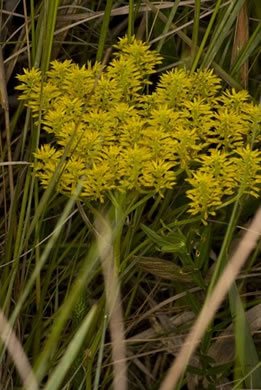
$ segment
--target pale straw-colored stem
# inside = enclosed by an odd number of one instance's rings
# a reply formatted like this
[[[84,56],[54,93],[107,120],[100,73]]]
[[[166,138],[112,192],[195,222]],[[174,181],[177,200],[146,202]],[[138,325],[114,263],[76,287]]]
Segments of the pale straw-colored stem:
[[[108,222],[98,217],[95,222],[96,235],[103,272],[105,287],[107,309],[109,320],[109,324],[111,339],[112,351],[113,369],[114,373],[113,380],[113,390],[127,390],[128,385],[127,380],[126,345],[125,347],[124,328],[124,323],[121,302],[119,281],[118,280],[114,258],[112,232]]]
[[[8,351],[22,380],[24,388],[27,390],[38,390],[39,388],[34,374],[28,359],[19,340],[10,326],[2,310],[0,310],[0,337],[3,343],[5,344]]]

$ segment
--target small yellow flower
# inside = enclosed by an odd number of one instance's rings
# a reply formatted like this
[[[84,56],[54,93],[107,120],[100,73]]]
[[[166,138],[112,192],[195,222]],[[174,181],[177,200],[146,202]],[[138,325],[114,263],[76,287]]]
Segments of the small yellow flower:
[[[235,179],[240,187],[242,192],[247,193],[257,198],[260,196],[261,190],[260,186],[261,182],[261,152],[257,150],[251,150],[248,144],[246,148],[242,147],[236,150],[237,157],[231,158],[234,165],[234,171],[236,172]]]
[[[130,190],[135,189],[139,191],[141,188],[140,182],[140,178],[142,175],[145,161],[151,161],[151,156],[147,148],[140,146],[134,145],[134,147],[127,148],[121,151],[121,155],[119,161],[119,168],[120,186],[126,190]]]
[[[45,162],[52,160],[53,161],[58,161],[60,158],[62,154],[62,152],[57,150],[49,144],[44,144],[46,145],[42,145],[34,154],[34,157]]]
[[[200,162],[201,166],[199,169],[200,172],[210,174],[214,177],[218,184],[222,189],[223,195],[229,195],[233,194],[236,186],[235,177],[235,167],[231,159],[228,154],[222,151],[214,149],[211,149],[209,155],[202,154],[195,160]]]
[[[91,199],[98,200],[103,203],[106,192],[113,190],[115,187],[115,177],[113,173],[110,169],[109,163],[107,161],[103,161],[100,165],[93,164],[92,168],[85,170],[85,179],[83,185],[83,190],[81,196],[86,197],[90,197]]]
[[[173,170],[173,164],[169,162],[162,160],[158,160],[156,161],[149,161],[145,163],[143,168],[142,175],[140,178],[140,182],[144,187],[159,193],[160,196],[163,196],[163,189],[172,189],[176,182],[175,179],[175,174]]]
[[[181,127],[176,129],[173,133],[173,137],[177,140],[174,150],[177,159],[182,169],[190,169],[190,163],[194,160],[205,145],[202,143],[200,143],[200,139],[197,133],[196,129],[190,130],[192,129],[185,129]]]
[[[117,89],[121,100],[127,102],[133,99],[138,96],[138,92],[142,89],[143,85],[142,84],[142,79],[140,74],[134,62],[131,58],[127,59],[123,57],[119,57],[118,59],[114,59],[108,67],[106,75],[112,80],[116,81],[117,85]]]
[[[129,39],[126,37],[120,39],[118,44],[113,46],[118,50],[115,55],[116,58],[122,57],[125,58],[130,58],[132,59],[142,78],[144,83],[148,83],[145,77],[155,72],[155,65],[162,63],[162,59],[158,52],[151,50],[149,46],[142,42],[135,39],[134,35],[129,42]]]
[[[222,189],[217,181],[214,176],[210,173],[200,172],[194,173],[192,178],[185,179],[194,188],[187,190],[186,195],[191,200],[189,212],[193,215],[200,213],[205,221],[208,217],[208,214],[215,215],[215,208],[221,205],[222,201],[221,199],[223,194]]]
[[[198,69],[195,73],[191,75],[191,83],[192,87],[190,93],[191,91],[191,99],[195,96],[197,96],[204,99],[208,104],[209,102],[210,101],[215,101],[214,99],[221,87],[221,80],[214,73],[213,75],[213,70],[202,69]]]
[[[248,125],[236,112],[230,111],[226,108],[219,111],[218,113],[214,114],[215,118],[215,123],[213,131],[213,141],[217,143],[221,147],[225,147],[225,150],[228,151],[233,148],[244,144],[244,137],[248,131]]]
[[[31,99],[31,94],[36,91],[38,92],[39,91],[39,87],[41,83],[42,75],[40,70],[33,67],[31,70],[24,69],[24,74],[22,75],[17,75],[17,79],[22,83],[15,88],[19,90],[24,92],[18,97],[19,100],[23,100],[27,101]],[[39,94],[38,97],[39,99]]]
[[[185,100],[189,98],[189,92],[192,86],[192,82],[188,74],[185,70],[179,69],[174,69],[174,70],[167,72],[161,76],[160,81],[158,85],[156,90],[156,94],[157,102],[161,104],[167,104],[168,107],[178,109],[182,104]]]
[[[247,91],[243,90],[237,92],[233,87],[231,90],[227,90],[223,93],[221,97],[218,98],[218,101],[223,103],[224,107],[229,110],[231,110],[239,114],[245,109],[249,99],[249,95]]]

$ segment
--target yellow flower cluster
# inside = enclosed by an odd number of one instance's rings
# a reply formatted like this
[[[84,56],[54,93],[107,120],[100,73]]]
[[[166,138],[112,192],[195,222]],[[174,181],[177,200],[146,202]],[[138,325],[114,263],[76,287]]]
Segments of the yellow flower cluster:
[[[246,91],[237,92],[233,90],[221,93],[221,80],[210,71],[200,70],[191,75],[184,69],[175,69],[163,74],[154,89],[150,85],[149,76],[155,72],[155,66],[161,62],[160,56],[145,44],[133,38],[130,43],[123,37],[115,47],[117,51],[109,65],[104,69],[100,63],[80,67],[70,61],[54,61],[46,75],[34,68],[17,77],[21,83],[17,88],[22,92],[20,97],[31,110],[37,121],[41,115],[41,123],[45,131],[54,135],[56,145],[44,144],[36,151],[34,168],[42,184],[47,187],[65,151],[66,146],[70,143],[70,149],[64,161],[56,191],[69,195],[74,191],[79,179],[84,178],[82,196],[103,202],[108,191],[137,191],[141,193],[158,192],[162,197],[165,189],[170,189],[186,175],[187,195],[192,215],[200,213],[205,220],[209,213],[214,214],[216,208],[222,204],[227,197],[235,195],[239,188],[245,193],[259,196],[261,177],[260,171],[261,153],[256,150],[256,143],[260,140],[261,118],[260,108],[251,102]]]

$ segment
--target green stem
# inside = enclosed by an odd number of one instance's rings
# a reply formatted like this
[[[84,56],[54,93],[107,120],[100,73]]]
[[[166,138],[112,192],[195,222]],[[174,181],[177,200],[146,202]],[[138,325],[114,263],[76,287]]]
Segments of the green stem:
[[[221,5],[222,0],[218,0],[216,4],[215,9],[212,15],[209,23],[203,38],[200,46],[198,50],[195,58],[192,65],[191,69],[191,73],[193,73],[195,70],[198,64],[199,60],[204,48],[208,38],[213,25],[217,14]],[[192,46],[193,48],[193,43]]]
[[[194,20],[192,38],[191,57],[192,61],[194,61],[197,49],[198,40],[199,30],[200,11],[200,0],[195,0],[195,5]]]
[[[124,224],[126,217],[127,217],[126,212],[123,211],[127,209],[126,205],[127,203],[126,198],[126,194],[118,193],[116,195],[115,193],[112,203],[112,209],[111,218],[114,218],[111,222],[111,224],[114,228],[115,233],[113,239],[113,245],[114,259],[117,273],[119,273],[120,269],[121,251],[121,245],[122,233]]]
[[[97,61],[101,61],[102,60],[105,43],[107,33],[110,19],[112,6],[113,3],[112,0],[107,0],[106,3],[105,11],[104,15],[103,22],[100,34],[99,40],[97,53],[96,58]]]
[[[217,262],[214,273],[210,283],[207,295],[207,299],[209,297],[212,292],[215,285],[227,262],[229,249],[233,236],[241,210],[242,198],[243,197],[239,196],[237,201],[235,202],[232,213],[227,230],[225,235]]]
[[[134,2],[133,0],[129,0],[129,7],[128,24],[128,39],[129,43],[131,42],[131,38],[133,34],[134,28]]]
[[[159,42],[156,49],[159,52],[161,52],[161,50],[164,44],[166,38],[164,36],[170,29],[172,23],[176,13],[178,7],[180,2],[180,0],[176,0],[173,4],[173,6],[170,12],[168,19],[165,24],[164,28],[162,32],[162,35],[163,37]]]

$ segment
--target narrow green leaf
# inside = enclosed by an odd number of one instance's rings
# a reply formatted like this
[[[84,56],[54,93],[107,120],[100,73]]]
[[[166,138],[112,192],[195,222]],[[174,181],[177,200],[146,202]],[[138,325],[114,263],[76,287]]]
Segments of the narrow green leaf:
[[[171,26],[173,20],[175,16],[177,10],[179,6],[180,0],[176,0],[173,4],[173,7],[172,7],[170,12],[169,15],[167,22],[165,24],[164,28],[162,32],[163,37],[159,42],[156,48],[156,50],[160,52],[163,46],[165,41],[165,37],[164,36],[169,30]]]
[[[32,61],[33,65],[35,62],[36,48],[37,42],[36,44],[35,26],[35,12],[34,1],[32,0],[30,0],[31,20],[31,35],[32,41],[31,39],[32,44],[32,48],[31,53]]]
[[[199,48],[196,55],[193,63],[191,68],[191,72],[192,74],[195,70],[198,64],[200,57],[203,52],[204,48],[208,38],[213,25],[215,20],[221,4],[221,0],[218,0],[216,4],[215,8],[210,20]],[[194,46],[194,51],[195,49],[195,44]]]
[[[131,40],[131,36],[133,35],[134,29],[134,2],[133,0],[129,0],[129,6],[128,23],[128,37],[129,43]]]
[[[207,262],[208,264],[208,259],[211,246],[211,226],[209,225],[203,228],[201,232],[201,237],[199,245],[196,251],[195,258],[196,256],[196,264],[200,270]]]
[[[59,341],[59,338],[64,326],[70,315],[82,289],[86,286],[88,282],[94,275],[92,271],[94,267],[97,263],[99,258],[97,248],[97,247],[94,243],[89,250],[79,273],[79,278],[77,278],[72,287],[70,293],[66,299],[63,304],[59,309],[59,312],[53,325],[51,329],[51,332],[42,351],[37,360],[35,366],[35,372],[37,377],[40,382],[45,375],[48,368],[48,363],[50,356],[56,348]]]
[[[104,322],[102,328],[99,328],[99,331],[101,331],[101,337],[99,349],[97,364],[96,370],[94,383],[93,390],[98,390],[99,386],[100,376],[101,375],[102,363],[104,351],[105,338],[107,325],[107,316],[104,316]]]
[[[261,21],[257,26],[255,30],[249,39],[246,45],[240,52],[231,71],[231,76],[235,76],[241,67],[247,60],[251,55],[258,45],[260,45],[261,39]]]
[[[98,48],[96,58],[97,61],[101,61],[102,60],[105,43],[106,38],[108,30],[109,23],[110,19],[113,2],[112,0],[107,0],[106,3],[105,11],[103,21],[99,39]]]
[[[146,226],[142,224],[141,223],[141,227],[150,240],[160,247],[160,250],[167,253],[170,252],[170,253],[179,252],[184,252],[186,247],[185,243],[186,243],[185,237],[180,233],[171,233],[166,236],[162,236],[158,234]]]
[[[228,254],[231,243],[236,226],[241,210],[241,204],[239,200],[239,198],[235,203],[233,209],[229,222],[229,224],[224,238],[220,252],[218,258],[216,262],[215,268],[211,281],[209,285],[207,296],[209,297],[212,292],[215,285],[225,267],[227,263],[228,258]]]
[[[243,306],[236,284],[234,283],[231,288],[229,294],[230,307],[232,315],[234,319],[235,336],[236,356],[238,358],[241,370],[243,375],[246,376],[245,383],[248,388],[261,388],[261,369],[258,365],[260,361],[249,327]],[[254,371],[250,374],[254,367],[258,367]]]
[[[53,41],[54,33],[56,22],[57,13],[59,4],[59,0],[50,0],[44,3],[44,10],[46,14],[46,19],[45,17],[46,25],[46,30],[43,39],[44,40],[43,45],[43,52],[42,59],[41,68],[43,71],[47,71],[49,67],[49,63],[50,61]]]
[[[209,67],[215,58],[216,54],[225,40],[228,35],[231,28],[236,19],[239,12],[245,0],[235,0],[231,1],[220,21],[215,30],[212,36],[211,41],[202,63],[202,67]]]
[[[199,30],[200,14],[200,6],[201,1],[199,0],[195,0],[194,22],[193,26],[192,41],[191,60],[193,63],[196,53],[197,50],[196,50],[198,43]]]
[[[77,355],[82,346],[82,344],[86,335],[95,316],[98,306],[94,305],[86,316],[81,325],[79,329],[71,341],[67,348],[65,353],[60,362],[55,369],[49,379],[43,390],[55,390],[59,389],[62,382],[66,374]]]

